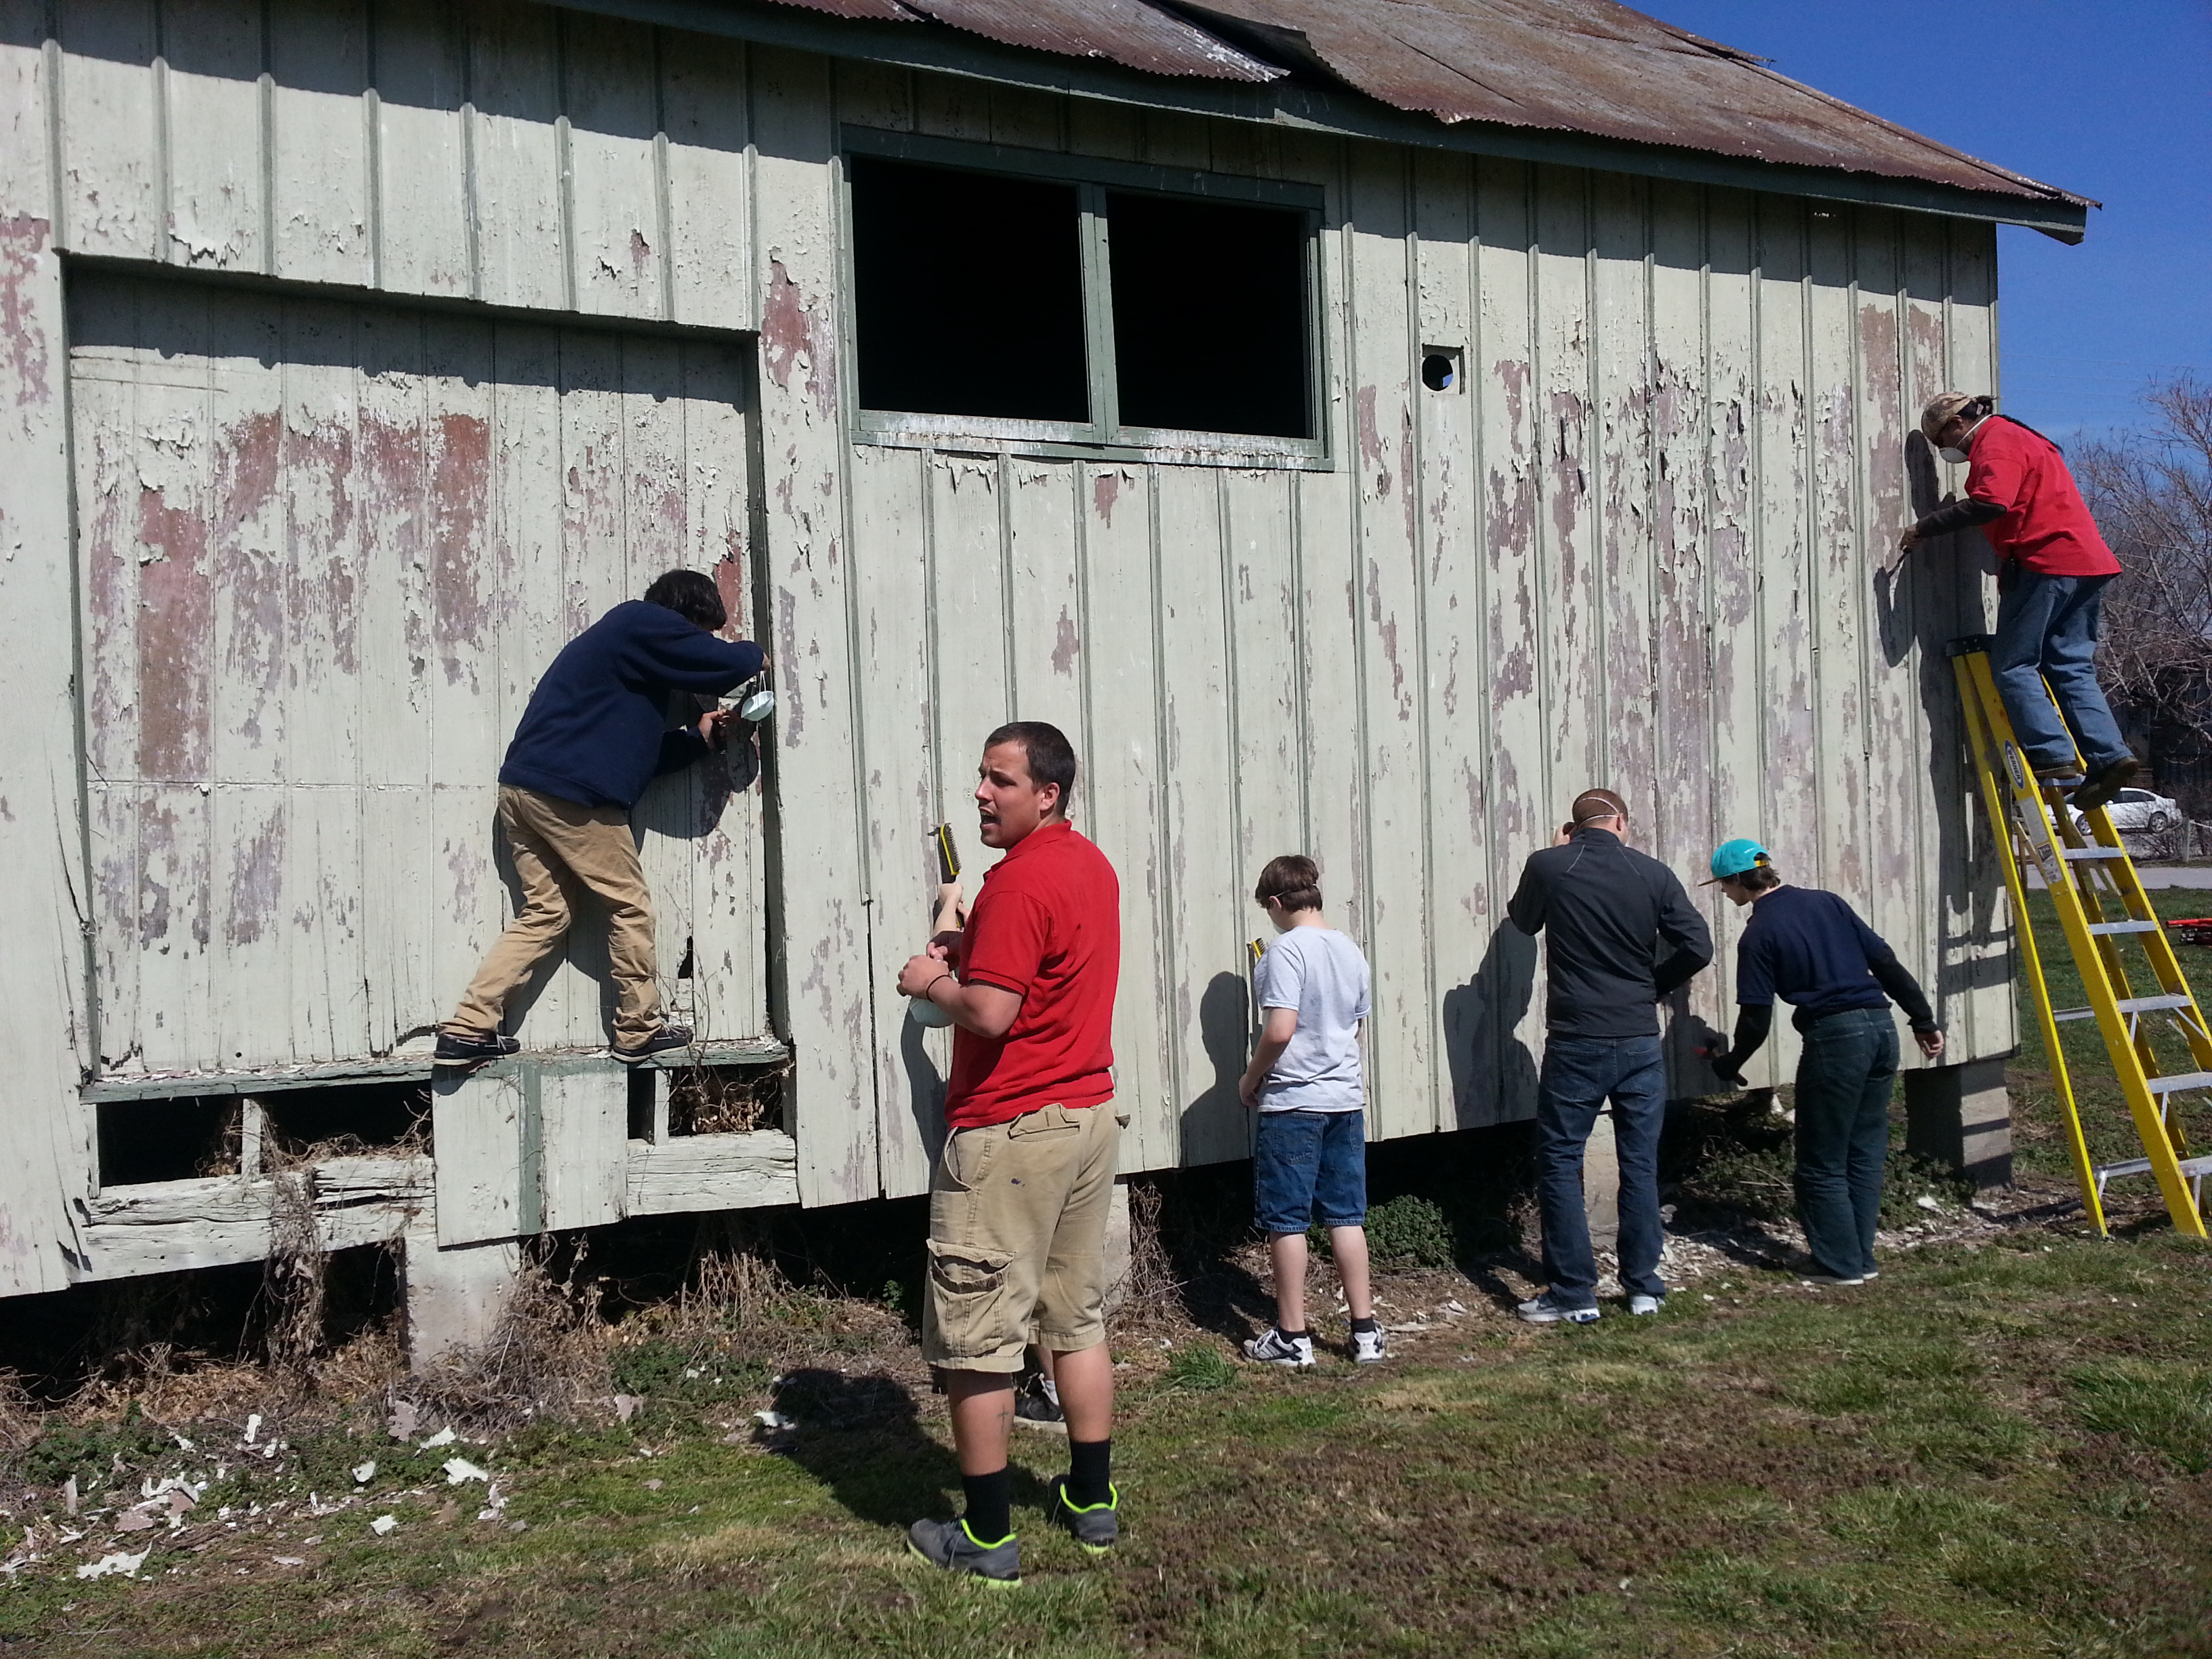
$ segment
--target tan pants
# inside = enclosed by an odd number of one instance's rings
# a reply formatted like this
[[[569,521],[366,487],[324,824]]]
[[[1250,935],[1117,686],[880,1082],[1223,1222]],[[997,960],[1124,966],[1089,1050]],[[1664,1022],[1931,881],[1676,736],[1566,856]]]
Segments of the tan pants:
[[[1037,1344],[1060,1352],[1080,1352],[1104,1341],[1104,1243],[1116,1168],[1120,1123],[1109,1101],[1090,1109],[1048,1105],[1002,1125],[955,1130],[949,1134],[933,1176],[922,1348],[930,1364],[950,1370],[1010,1373],[1020,1370],[1033,1324]]]
[[[611,974],[619,998],[614,1035],[618,1046],[635,1046],[659,1028],[662,1016],[656,977],[655,926],[651,900],[626,812],[617,807],[588,807],[504,784],[498,793],[498,813],[523,890],[524,907],[485,957],[451,1019],[441,1029],[453,1035],[484,1036],[500,1031],[507,1001],[563,943],[572,921],[570,881],[596,896],[609,914]]]

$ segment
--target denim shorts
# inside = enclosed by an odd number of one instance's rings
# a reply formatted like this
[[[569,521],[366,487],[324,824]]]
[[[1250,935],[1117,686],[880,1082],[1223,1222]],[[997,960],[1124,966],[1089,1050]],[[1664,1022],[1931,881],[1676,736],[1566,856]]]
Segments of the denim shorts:
[[[1254,1164],[1256,1225],[1271,1233],[1304,1233],[1316,1218],[1326,1226],[1363,1226],[1366,1212],[1364,1110],[1330,1111],[1275,1111],[1259,1114]]]

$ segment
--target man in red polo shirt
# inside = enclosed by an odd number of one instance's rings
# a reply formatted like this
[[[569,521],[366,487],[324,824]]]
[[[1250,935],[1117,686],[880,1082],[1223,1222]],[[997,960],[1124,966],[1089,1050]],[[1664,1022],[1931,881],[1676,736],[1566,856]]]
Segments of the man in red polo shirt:
[[[1922,432],[1948,460],[1969,462],[1966,495],[1919,520],[1901,539],[1906,552],[1923,538],[1979,526],[2001,561],[1999,616],[1990,654],[1992,674],[2023,750],[2042,781],[2071,790],[2074,806],[2084,810],[2108,803],[2139,769],[2097,681],[2094,662],[2103,590],[2122,568],[2099,532],[2057,447],[2027,426],[1992,413],[1993,400],[1948,391],[1930,402],[1923,415]],[[2063,717],[2054,714],[2045,681]]]
[[[1051,1486],[1051,1516],[1093,1553],[1112,1547],[1118,1534],[1118,1494],[1109,1480],[1113,1379],[1104,1328],[1103,1246],[1121,1127],[1113,1109],[1111,1023],[1119,967],[1119,881],[1105,856],[1067,823],[1077,760],[1066,736],[1049,724],[1018,721],[988,738],[975,792],[982,842],[1006,854],[989,872],[960,933],[941,935],[901,969],[897,989],[948,1012],[956,1029],[946,1104],[947,1137],[933,1175],[923,1350],[945,1380],[966,1503],[961,1519],[915,1522],[908,1547],[932,1563],[1000,1584],[1020,1583],[1007,1463],[1014,1389],[1033,1322],[1038,1345],[1051,1351],[1070,1443],[1071,1472]]]

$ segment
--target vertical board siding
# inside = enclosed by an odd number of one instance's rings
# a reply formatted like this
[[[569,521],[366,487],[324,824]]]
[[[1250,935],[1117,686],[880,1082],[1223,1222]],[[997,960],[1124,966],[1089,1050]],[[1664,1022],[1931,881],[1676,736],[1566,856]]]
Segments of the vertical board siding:
[[[0,902],[9,947],[0,954],[0,994],[9,1012],[5,1068],[0,1068],[0,1297],[60,1290],[85,1252],[72,1202],[89,1191],[90,1133],[74,1088],[93,1042],[91,1012],[84,995],[89,884],[86,878],[76,662],[74,574],[68,556],[72,489],[67,433],[63,274],[54,217],[68,193],[51,171],[45,120],[55,58],[20,41],[20,12],[9,9],[0,52],[0,105],[18,114],[0,124],[0,695],[9,717],[0,724],[0,866],[9,875]]]
[[[27,24],[0,46],[11,95],[4,274],[18,288],[21,475],[51,477],[8,506],[9,532],[58,550],[35,574],[12,560],[9,672],[48,718],[10,778],[0,834],[52,877],[11,982],[48,1031],[19,1084],[43,1103],[11,1120],[67,1186],[87,1155],[70,1081],[92,1038],[73,893],[87,896],[106,1060],[204,1066],[386,1050],[442,1012],[505,913],[489,785],[520,702],[562,641],[665,562],[712,568],[778,665],[775,782],[801,1196],[817,1205],[924,1187],[950,1044],[908,1026],[889,979],[927,927],[929,823],[952,817],[981,879],[966,793],[981,737],[1010,716],[1054,720],[1082,752],[1076,816],[1121,872],[1126,947],[1116,1036],[1128,1169],[1241,1157],[1250,880],[1266,856],[1299,848],[1321,860],[1333,910],[1374,960],[1370,1130],[1393,1137],[1524,1116],[1542,1035],[1541,949],[1504,923],[1505,898],[1577,788],[1602,781],[1630,796],[1643,842],[1689,877],[1722,836],[1756,834],[1794,876],[1842,891],[1928,976],[1966,1058],[2010,1048],[2008,921],[1961,765],[1942,645],[1990,603],[1972,537],[1879,581],[1872,565],[1917,498],[1958,480],[1911,447],[1914,410],[1936,387],[1995,378],[1995,240],[1988,227],[1206,122],[647,29],[512,1],[260,7],[239,0],[71,0],[52,52]],[[1325,470],[1255,471],[852,445],[842,418],[838,122],[1317,184]],[[671,1001],[719,1034],[751,1034],[767,1018],[759,803],[739,771],[661,782],[637,812],[660,916]],[[323,295],[253,301],[88,276],[75,355],[64,356],[57,250],[314,283]],[[28,1188],[10,1198],[0,1274],[52,1284],[67,1218]],[[605,1011],[586,946],[530,1011],[532,1036],[595,1041]],[[758,385],[730,348],[564,328],[568,313],[758,331]],[[84,789],[69,757],[67,489],[82,540]],[[349,305],[363,288],[542,311],[542,325]],[[1727,1022],[1727,963],[1687,994],[1673,1029]],[[1425,344],[1463,352],[1461,385],[1432,394],[1416,374]],[[59,459],[70,364],[78,404],[74,478]],[[1677,1086],[1705,1085],[1680,1041]]]
[[[671,565],[742,559],[746,490],[741,377],[729,346],[520,326],[86,274],[76,283],[71,344],[86,642],[102,1070],[191,1071],[338,1060],[384,1052],[441,1018],[512,907],[493,810],[503,743],[546,663],[578,629]],[[764,1029],[757,811],[727,769],[752,770],[744,751],[654,784],[635,814],[659,912],[662,969],[713,1037],[756,1036]],[[580,928],[568,968],[515,1014],[533,1047],[603,1041],[605,951],[594,929]]]

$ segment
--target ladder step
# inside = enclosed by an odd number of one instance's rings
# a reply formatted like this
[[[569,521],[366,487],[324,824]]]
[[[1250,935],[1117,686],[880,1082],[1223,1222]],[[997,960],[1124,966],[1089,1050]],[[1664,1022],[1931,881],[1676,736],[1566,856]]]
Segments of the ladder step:
[[[2193,1003],[2193,997],[2185,994],[2124,999],[2118,1001],[2116,1006],[2122,1013],[2129,1013],[2188,1007]]]
[[[2155,1096],[2191,1090],[2212,1088],[2212,1072],[2196,1072],[2161,1078],[2146,1079],[2146,1087]]]
[[[2118,1012],[2125,1014],[2184,1008],[2191,1006],[2194,999],[2185,994],[2162,995],[2118,1000],[2114,1005]],[[2054,1021],[2062,1022],[2093,1018],[2097,1012],[2093,1006],[2053,1010]]]
[[[2087,932],[2093,935],[2104,936],[2158,932],[2161,924],[2153,921],[2130,920],[2119,921],[2092,923],[2087,926]]]
[[[2094,1171],[2100,1186],[2110,1178],[2148,1173],[2153,1166],[2148,1158],[2120,1161],[2112,1164],[2097,1167]],[[2212,1154],[2179,1161],[2178,1168],[2183,1176],[2192,1179],[2212,1172]]]
[[[2125,860],[2129,855],[2124,848],[2100,846],[2061,848],[2063,857],[2070,860]]]

